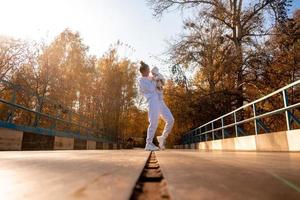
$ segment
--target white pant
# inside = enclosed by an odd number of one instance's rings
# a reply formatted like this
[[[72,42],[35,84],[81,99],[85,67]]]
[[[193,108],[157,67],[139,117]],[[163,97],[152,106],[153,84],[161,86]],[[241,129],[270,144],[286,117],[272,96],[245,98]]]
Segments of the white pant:
[[[165,122],[164,130],[163,130],[162,135],[165,139],[171,131],[174,124],[174,119],[172,114],[169,109],[166,105],[163,100],[155,100],[157,99],[150,101],[148,107],[148,115],[149,125],[147,131],[147,136],[146,143],[152,143],[158,124],[160,115]]]

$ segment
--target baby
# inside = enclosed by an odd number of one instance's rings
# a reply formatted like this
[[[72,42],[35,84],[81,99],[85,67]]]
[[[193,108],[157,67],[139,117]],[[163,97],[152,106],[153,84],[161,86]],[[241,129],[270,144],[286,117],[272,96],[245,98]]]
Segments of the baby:
[[[151,71],[152,79],[153,80],[156,82],[156,86],[159,91],[162,91],[163,89],[164,84],[165,86],[165,79],[162,74],[159,73],[159,69],[157,67],[153,67]]]

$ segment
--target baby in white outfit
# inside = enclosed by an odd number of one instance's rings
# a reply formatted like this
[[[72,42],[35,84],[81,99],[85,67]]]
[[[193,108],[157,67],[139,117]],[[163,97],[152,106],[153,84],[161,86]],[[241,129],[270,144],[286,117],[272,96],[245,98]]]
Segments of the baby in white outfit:
[[[162,74],[159,73],[159,69],[157,67],[153,67],[151,71],[151,75],[152,81],[153,79],[156,83],[156,86],[159,91],[162,92],[163,88],[163,87],[165,84],[165,79]]]

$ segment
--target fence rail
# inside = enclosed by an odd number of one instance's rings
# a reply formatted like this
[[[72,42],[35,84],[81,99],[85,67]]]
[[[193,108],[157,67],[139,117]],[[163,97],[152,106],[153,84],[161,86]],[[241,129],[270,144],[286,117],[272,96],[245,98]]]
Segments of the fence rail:
[[[28,131],[39,134],[56,136],[60,136],[92,140],[102,142],[120,142],[105,134],[105,130],[98,126],[96,122],[81,114],[77,113],[72,109],[69,108],[61,103],[49,98],[39,96],[31,90],[24,87],[2,79],[0,79],[0,106],[4,104],[5,109],[0,110],[0,127],[10,128],[22,131]],[[29,114],[30,118],[34,117],[33,123],[31,122],[26,124],[17,122],[16,117],[17,110],[21,110],[23,114],[25,113]],[[35,99],[35,104],[34,109],[20,104],[19,100],[16,98],[23,96],[29,98]],[[43,112],[41,105],[46,103],[56,108],[54,115]],[[41,117],[51,121],[46,124],[51,127],[46,127],[42,123]],[[60,131],[57,127],[58,122],[67,127]],[[63,118],[63,114],[59,111],[63,111],[66,119]]]
[[[263,129],[265,132],[269,132],[267,126],[263,123],[261,119],[283,113],[285,114],[286,130],[292,130],[292,123],[295,122],[300,126],[300,121],[291,111],[300,107],[300,102],[290,103],[288,96],[289,95],[288,91],[291,90],[294,94],[298,86],[300,90],[300,79],[265,96],[250,103],[244,105],[230,112],[200,126],[184,134],[182,138],[182,144],[189,144],[197,142],[206,141],[210,138],[213,140],[218,139],[224,139],[226,134],[226,129],[234,127],[234,136],[237,137],[241,136],[241,133],[245,133],[239,125],[242,125],[248,122],[254,122],[254,131],[256,135],[259,133],[259,129]],[[257,105],[275,96],[280,95],[280,101],[283,107],[261,114],[257,111]],[[252,117],[244,119],[244,117],[239,121],[237,118],[238,112],[243,112],[247,109],[251,110]],[[233,114],[233,121],[235,122],[225,125],[225,118],[232,116]],[[220,138],[216,137],[216,131],[221,131],[222,137]],[[218,123],[222,125],[219,127],[215,126]]]

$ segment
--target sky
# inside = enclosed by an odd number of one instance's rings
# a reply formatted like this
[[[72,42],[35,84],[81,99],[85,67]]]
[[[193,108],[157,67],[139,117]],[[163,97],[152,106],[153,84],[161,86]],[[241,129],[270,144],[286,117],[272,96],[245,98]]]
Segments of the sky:
[[[167,49],[167,45],[166,41],[181,32],[182,24],[182,18],[180,14],[175,12],[166,15],[160,20],[152,16],[153,12],[144,0],[48,0],[0,0],[1,11],[0,14],[0,35],[4,35],[29,40],[43,40],[47,42],[51,41],[66,28],[79,32],[85,44],[90,47],[90,53],[97,56],[103,55],[109,48],[110,44],[116,43],[119,40],[124,43],[123,48],[120,49],[120,53],[130,58],[134,61],[144,60],[151,65],[160,65],[158,58]]]
[[[167,50],[168,46],[167,40],[174,38],[182,32],[182,21],[185,17],[178,11],[165,14],[160,20],[153,17],[153,12],[145,0],[48,0],[0,0],[0,6],[1,10],[0,15],[0,35],[10,36],[27,40],[31,40],[51,42],[60,33],[67,28],[69,28],[74,31],[78,31],[83,39],[84,43],[90,47],[90,53],[99,57],[106,52],[111,44],[115,43],[119,40],[125,44],[120,50],[121,55],[128,57],[134,61],[143,60],[153,66],[160,66],[164,64],[159,60],[166,58],[162,54]],[[290,11],[300,8],[300,0],[294,0]],[[161,71],[167,73],[168,70],[165,65]]]

